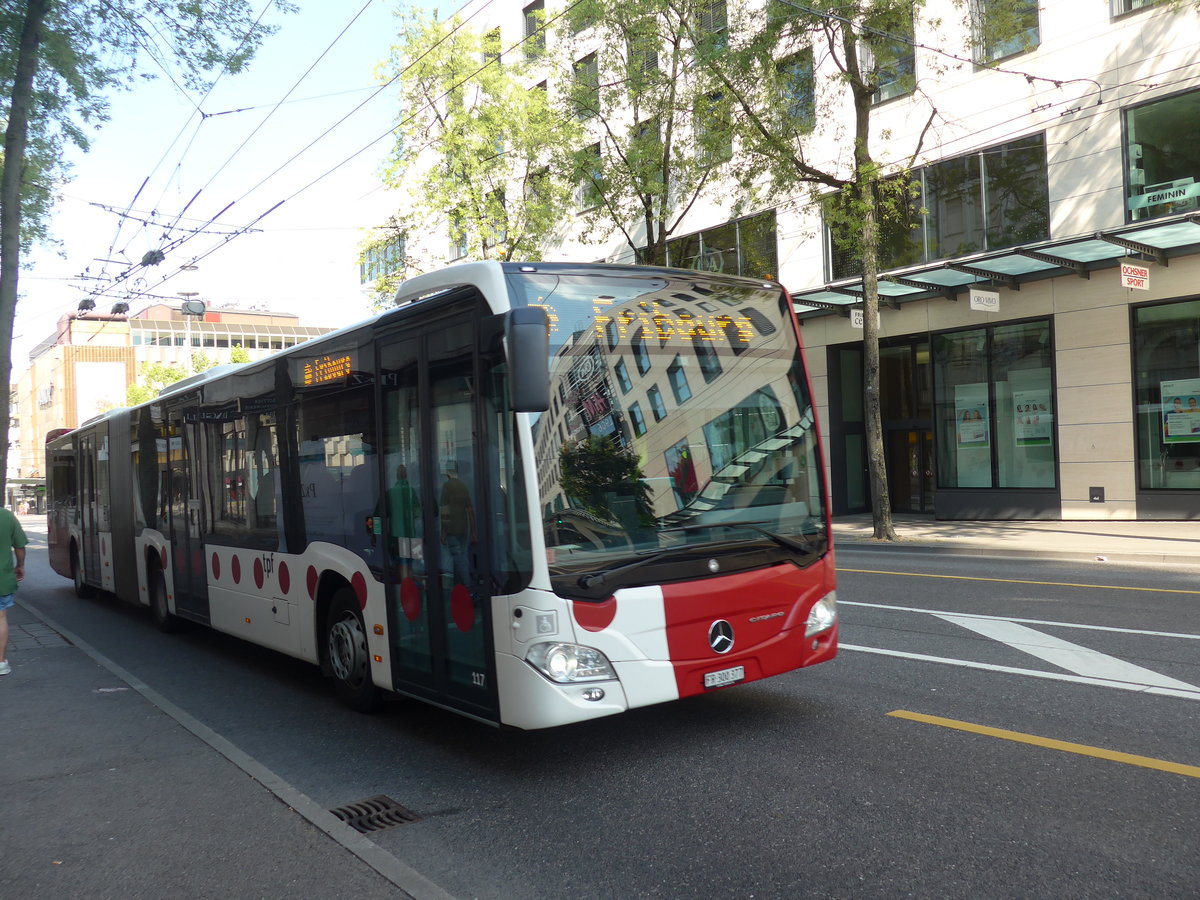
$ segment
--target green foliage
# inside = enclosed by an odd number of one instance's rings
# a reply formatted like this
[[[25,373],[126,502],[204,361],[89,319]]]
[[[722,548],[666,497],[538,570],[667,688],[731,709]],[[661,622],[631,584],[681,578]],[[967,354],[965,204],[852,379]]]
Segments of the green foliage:
[[[251,357],[247,349],[240,344],[234,344],[230,353],[230,362],[236,364],[242,364],[251,362]]]
[[[127,388],[127,405],[131,406],[154,399],[163,388],[189,376],[189,371],[181,365],[161,363],[143,363],[140,369],[138,381]]]
[[[193,373],[199,373],[211,368],[217,364],[217,360],[209,356],[202,351],[193,351],[190,357],[191,369]]]
[[[569,201],[570,187],[550,164],[569,151],[577,129],[573,122],[560,121],[544,90],[530,84],[529,64],[521,52],[502,53],[498,33],[478,34],[456,18],[443,22],[415,10],[404,19],[399,44],[394,48],[390,68],[404,73],[398,140],[384,178],[391,187],[406,189],[407,196],[388,228],[370,238],[364,252],[395,234],[446,234],[446,221],[450,221],[447,243],[459,249],[450,258],[461,254],[473,259],[540,259],[541,249],[554,235]],[[447,255],[443,246],[405,247],[402,271],[419,270],[442,261]],[[377,283],[377,291],[391,296],[395,278]]]
[[[637,454],[630,447],[623,448],[610,438],[602,436],[591,436],[585,440],[564,444],[560,451],[561,481],[564,490],[571,499],[573,504],[606,521],[618,520],[617,509],[631,504],[641,525],[648,525],[654,520],[649,489],[642,479],[642,472]]]
[[[728,99],[719,86],[695,61],[704,54],[719,53],[728,33],[722,5],[692,0],[579,0],[558,28],[555,65],[561,87],[560,117],[583,122],[584,128],[564,175],[577,186],[577,206],[587,239],[602,240],[617,232],[645,263],[664,263],[667,240],[703,192],[721,176],[732,144]],[[707,36],[697,44],[696,33]]]

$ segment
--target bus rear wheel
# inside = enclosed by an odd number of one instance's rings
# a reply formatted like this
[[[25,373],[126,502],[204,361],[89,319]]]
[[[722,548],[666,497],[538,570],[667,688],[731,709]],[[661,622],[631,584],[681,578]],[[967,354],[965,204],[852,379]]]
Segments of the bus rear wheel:
[[[96,589],[85,582],[83,571],[77,548],[72,547],[70,561],[72,574],[76,596],[82,599],[88,599],[94,597],[96,593]]]
[[[169,608],[164,576],[162,570],[154,567],[148,576],[151,614],[156,627],[163,633],[172,633],[179,630],[181,623],[179,619],[170,612]]]
[[[348,588],[342,588],[334,597],[327,620],[326,635],[326,649],[328,662],[333,676],[335,690],[344,703],[360,712],[371,712],[377,709],[381,699],[380,692],[371,677],[370,658],[366,632],[355,594]]]

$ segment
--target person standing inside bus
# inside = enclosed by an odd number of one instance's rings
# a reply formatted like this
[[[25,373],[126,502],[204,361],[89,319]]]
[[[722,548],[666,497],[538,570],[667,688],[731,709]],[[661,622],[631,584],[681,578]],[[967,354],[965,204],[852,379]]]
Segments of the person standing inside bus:
[[[447,548],[450,557],[455,584],[469,585],[469,552],[476,539],[474,510],[467,486],[459,479],[456,460],[449,460],[445,466],[446,481],[443,485],[440,494],[441,540]]]
[[[7,618],[7,611],[14,603],[18,582],[23,580],[27,538],[18,520],[11,510],[0,506],[0,572],[0,675],[8,675],[11,671],[11,666],[6,657],[9,632]]]
[[[401,577],[406,577],[412,573],[415,560],[420,558],[419,537],[419,519],[421,506],[417,492],[409,481],[406,465],[397,465],[395,484],[389,487],[376,510],[376,517],[386,510],[391,537],[390,548],[393,563],[399,567]]]

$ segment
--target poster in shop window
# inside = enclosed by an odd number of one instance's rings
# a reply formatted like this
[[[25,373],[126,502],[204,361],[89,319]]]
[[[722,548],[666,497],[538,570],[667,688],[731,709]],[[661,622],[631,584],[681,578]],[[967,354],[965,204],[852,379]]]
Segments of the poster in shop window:
[[[988,406],[987,383],[979,383],[955,386],[955,409],[957,433],[957,443],[960,448],[989,447]]]
[[[1042,446],[1051,444],[1051,429],[1053,422],[1053,416],[1049,389],[1013,390],[1014,435],[1017,446]]]
[[[1163,436],[1165,444],[1200,442],[1200,378],[1165,381],[1160,383]]]

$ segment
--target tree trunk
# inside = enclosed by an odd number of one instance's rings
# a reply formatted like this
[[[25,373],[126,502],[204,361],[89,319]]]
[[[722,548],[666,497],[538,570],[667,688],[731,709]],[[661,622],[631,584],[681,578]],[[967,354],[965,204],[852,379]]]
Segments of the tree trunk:
[[[18,289],[18,275],[21,262],[21,190],[28,133],[29,113],[34,79],[39,61],[38,54],[43,22],[53,0],[28,0],[18,51],[10,102],[9,117],[5,134],[3,174],[0,178],[0,378],[4,387],[6,401],[0,410],[0,500],[6,496],[9,448],[8,436],[11,417],[9,387],[12,369],[11,349]]]
[[[873,535],[876,540],[897,541],[892,515],[883,441],[879,380],[878,287],[878,194],[876,188],[878,173],[869,149],[871,111],[875,87],[865,81],[858,62],[857,39],[848,26],[843,32],[843,43],[855,107],[854,182],[852,186],[855,206],[862,214],[861,241],[863,280],[864,409],[869,477],[872,497]]]

